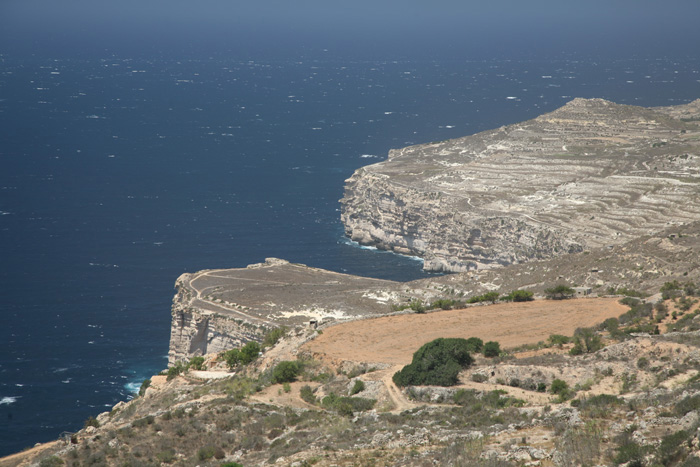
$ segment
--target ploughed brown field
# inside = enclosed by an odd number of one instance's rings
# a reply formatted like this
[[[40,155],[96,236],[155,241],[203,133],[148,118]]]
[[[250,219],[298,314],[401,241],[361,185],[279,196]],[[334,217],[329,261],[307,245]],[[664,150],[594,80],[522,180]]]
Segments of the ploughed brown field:
[[[576,328],[593,326],[611,317],[618,317],[629,309],[614,298],[588,298],[557,301],[543,300],[521,303],[511,303],[471,307],[467,309],[432,312],[424,314],[411,314],[376,318],[344,323],[325,329],[321,335],[304,345],[306,349],[331,359],[398,364],[410,364],[414,352],[423,344],[440,337],[478,337],[485,341],[498,341],[503,349],[545,340],[552,334],[572,335]]]

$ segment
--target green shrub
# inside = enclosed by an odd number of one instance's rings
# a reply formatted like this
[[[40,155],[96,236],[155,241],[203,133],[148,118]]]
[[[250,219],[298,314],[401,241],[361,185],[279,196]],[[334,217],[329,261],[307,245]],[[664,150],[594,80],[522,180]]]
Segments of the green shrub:
[[[484,356],[489,358],[496,357],[500,356],[500,343],[493,341],[489,341],[484,344],[483,351]]]
[[[406,366],[401,370],[394,374],[393,380],[396,385],[401,387],[411,385],[427,385],[450,386],[456,384],[458,374],[461,369],[469,366],[472,362],[466,339],[458,338],[439,338],[424,345],[414,353],[412,363]]]
[[[176,377],[185,371],[186,367],[185,366],[182,362],[177,362],[167,370],[167,381],[169,381]]]
[[[147,388],[150,386],[151,382],[151,380],[149,379],[145,379],[140,387],[138,395],[141,396],[143,396],[146,392]]]
[[[545,289],[545,295],[547,299],[559,300],[572,298],[576,292],[572,288],[563,284],[561,284],[551,288]]]
[[[363,381],[358,379],[359,380],[355,380],[355,382],[352,388],[351,387],[350,395],[352,396],[361,392],[365,389],[365,385]]]
[[[197,455],[198,460],[203,461],[210,459],[214,456],[216,452],[216,448],[212,445],[208,445],[203,447],[198,450]]]
[[[236,462],[228,462],[221,464],[221,466],[219,467],[245,467],[241,464]]]
[[[172,463],[176,460],[176,456],[174,450],[170,449],[156,453],[156,457],[160,462],[165,463]]]
[[[424,313],[426,309],[425,306],[421,300],[413,299],[415,300],[411,300],[409,307],[412,310],[417,313]]]
[[[301,366],[298,362],[294,361],[283,361],[276,365],[272,372],[272,382],[277,383],[293,382],[301,371]]]
[[[56,456],[51,456],[44,459],[43,458],[39,464],[39,467],[57,467],[62,466],[66,463],[63,460]]]
[[[289,328],[282,326],[271,330],[265,334],[262,345],[265,347],[271,347],[275,345],[279,340],[287,334]]]
[[[291,391],[291,387],[289,383],[288,382],[284,382],[286,383],[283,383],[283,389],[285,393],[290,393]]]
[[[683,416],[692,411],[699,410],[700,408],[700,395],[696,395],[692,396],[689,396],[683,399],[676,404],[674,408],[675,413],[679,416]]]
[[[482,339],[475,337],[471,337],[466,340],[467,345],[467,348],[470,353],[481,353],[484,344],[482,340]]]
[[[551,334],[548,339],[548,342],[550,346],[562,346],[571,342],[571,338],[567,336],[555,334]]]
[[[300,388],[300,395],[301,399],[310,404],[314,405],[317,403],[317,399],[315,395],[314,396],[313,391],[309,385],[304,385],[304,386]]]
[[[100,424],[96,418],[92,416],[90,416],[84,423],[84,428],[91,427],[99,428]]]
[[[360,412],[370,410],[374,407],[376,400],[357,397],[350,397],[338,396],[334,393],[332,393],[322,399],[321,404],[324,408],[336,411],[338,414],[345,416],[350,416],[355,412]]]
[[[501,298],[505,301],[522,302],[530,301],[534,300],[534,294],[532,291],[520,290],[514,290],[507,295]]]
[[[251,341],[246,343],[240,351],[239,360],[241,364],[246,365],[250,363],[255,360],[259,356],[261,349],[260,345],[256,341]]]
[[[604,346],[600,337],[592,328],[577,328],[574,334],[574,346],[570,351],[570,355],[580,355],[584,353],[592,353],[599,350]]]
[[[663,465],[674,465],[680,459],[683,454],[683,448],[682,444],[690,437],[690,433],[684,430],[680,430],[663,438],[657,450],[657,456]]]
[[[488,292],[482,295],[469,298],[467,302],[471,304],[485,302],[489,301],[495,304],[499,298],[499,294],[496,292]]]
[[[205,369],[204,364],[204,357],[200,356],[195,356],[190,359],[188,366],[188,368],[191,368],[195,370],[200,371]]]
[[[231,349],[225,352],[224,352],[223,356],[230,370],[234,369],[240,361],[240,350],[236,348],[237,349]]]
[[[559,396],[559,401],[562,402],[569,399],[573,396],[573,391],[571,391],[567,383],[560,379],[554,379],[550,387],[550,393]]]

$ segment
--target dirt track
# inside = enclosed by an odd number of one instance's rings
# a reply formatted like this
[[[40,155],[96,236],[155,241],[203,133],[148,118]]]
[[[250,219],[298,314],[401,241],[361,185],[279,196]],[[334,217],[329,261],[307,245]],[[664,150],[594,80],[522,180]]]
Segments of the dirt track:
[[[533,302],[502,304],[472,307],[464,310],[455,310],[377,318],[340,324],[323,330],[322,334],[304,346],[313,353],[322,354],[332,359],[397,364],[409,364],[413,353],[423,344],[439,337],[478,337],[485,341],[496,340],[505,348],[546,340],[552,334],[572,335],[576,328],[593,326],[611,317],[617,317],[629,309],[613,298],[577,299],[559,301],[538,300]]]

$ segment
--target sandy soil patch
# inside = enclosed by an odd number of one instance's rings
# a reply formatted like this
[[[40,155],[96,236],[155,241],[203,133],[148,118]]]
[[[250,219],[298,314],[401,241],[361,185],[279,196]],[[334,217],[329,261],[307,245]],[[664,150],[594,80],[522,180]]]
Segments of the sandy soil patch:
[[[397,364],[410,364],[413,353],[423,344],[440,337],[479,337],[485,341],[496,340],[505,348],[546,340],[550,334],[572,335],[576,328],[592,326],[611,317],[617,317],[629,309],[613,298],[593,298],[558,301],[541,300],[524,303],[512,303],[473,307],[466,309],[384,317],[344,323],[324,329],[321,335],[304,345],[305,349],[332,359]]]

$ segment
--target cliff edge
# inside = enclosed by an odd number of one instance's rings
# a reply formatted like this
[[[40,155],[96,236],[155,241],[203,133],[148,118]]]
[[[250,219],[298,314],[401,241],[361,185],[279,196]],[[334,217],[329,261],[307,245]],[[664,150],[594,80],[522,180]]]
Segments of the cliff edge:
[[[424,258],[425,270],[457,272],[519,263],[623,243],[668,228],[700,219],[700,99],[682,106],[649,108],[615,104],[604,99],[575,99],[559,109],[534,119],[457,139],[390,150],[388,160],[358,169],[347,181],[340,214],[348,237],[362,244]]]

